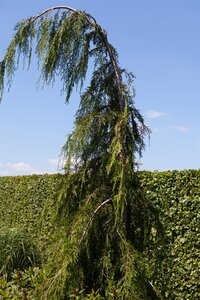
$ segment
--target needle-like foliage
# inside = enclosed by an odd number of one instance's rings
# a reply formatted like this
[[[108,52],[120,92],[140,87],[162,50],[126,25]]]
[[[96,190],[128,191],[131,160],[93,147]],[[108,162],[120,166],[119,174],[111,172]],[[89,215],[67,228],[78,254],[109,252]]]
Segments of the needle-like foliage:
[[[137,165],[136,157],[141,155],[144,148],[144,138],[149,132],[141,115],[134,105],[134,98],[135,94],[133,86],[134,76],[119,66],[117,51],[108,41],[106,32],[96,23],[95,19],[85,12],[78,11],[66,6],[50,8],[34,17],[23,21],[16,26],[16,32],[0,65],[0,91],[3,92],[5,79],[10,86],[19,63],[21,54],[31,64],[32,50],[34,45],[40,69],[41,78],[45,84],[53,84],[57,75],[63,83],[62,91],[66,96],[67,103],[75,86],[80,88],[80,104],[76,114],[73,132],[69,135],[63,150],[63,154],[66,161],[65,170],[68,176],[68,180],[55,202],[55,226],[52,233],[52,246],[49,250],[49,256],[44,267],[44,283],[38,292],[37,299],[57,300],[76,296],[82,290],[81,295],[91,293],[95,290],[105,299],[148,299],[148,282],[145,276],[145,271],[142,261],[142,252],[147,237],[150,224],[154,219],[152,212],[136,185],[135,172]],[[82,92],[88,69],[89,61],[95,65],[88,87]],[[131,222],[135,225],[130,225],[130,211],[132,215]]]

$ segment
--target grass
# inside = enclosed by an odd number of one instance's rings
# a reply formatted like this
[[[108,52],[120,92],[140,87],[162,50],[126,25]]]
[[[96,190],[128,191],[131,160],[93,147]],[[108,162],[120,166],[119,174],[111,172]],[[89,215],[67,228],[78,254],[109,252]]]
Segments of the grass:
[[[30,267],[38,266],[41,263],[39,250],[31,235],[23,228],[2,228],[0,231],[0,273],[6,273],[9,278],[12,272],[16,270],[18,271],[22,271]]]

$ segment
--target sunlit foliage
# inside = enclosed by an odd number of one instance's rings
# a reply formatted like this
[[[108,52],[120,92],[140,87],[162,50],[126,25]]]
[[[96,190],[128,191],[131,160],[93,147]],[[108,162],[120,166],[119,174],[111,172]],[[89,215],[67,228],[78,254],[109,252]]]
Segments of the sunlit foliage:
[[[116,50],[108,41],[106,33],[89,14],[66,7],[53,7],[36,16],[23,21],[16,26],[16,32],[0,65],[0,89],[3,94],[5,80],[10,87],[15,72],[21,62],[20,55],[30,64],[34,45],[40,71],[40,78],[45,85],[53,84],[57,76],[62,81],[62,91],[66,96],[67,103],[74,88],[80,88],[80,104],[76,115],[73,132],[69,136],[63,148],[63,155],[66,162],[65,169],[68,179],[59,195],[54,207],[54,227],[52,233],[52,242],[47,261],[43,269],[44,283],[37,295],[43,299],[68,299],[74,289],[79,291],[84,290],[86,294],[97,291],[106,299],[148,299],[148,281],[145,276],[141,250],[148,232],[147,228],[155,218],[149,205],[141,193],[136,192],[137,186],[134,173],[137,168],[137,156],[141,156],[144,145],[144,138],[149,132],[141,115],[134,105],[133,75],[120,67]],[[134,202],[135,210],[132,214],[132,220],[135,224],[135,240],[140,240],[140,246],[129,239],[130,221],[129,223],[130,202]],[[94,71],[92,72],[89,85],[82,91],[90,62],[94,64]]]

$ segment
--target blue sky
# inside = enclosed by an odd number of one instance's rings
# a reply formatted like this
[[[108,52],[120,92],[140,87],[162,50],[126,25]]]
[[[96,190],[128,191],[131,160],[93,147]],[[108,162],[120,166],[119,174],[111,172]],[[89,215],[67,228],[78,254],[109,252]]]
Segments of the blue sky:
[[[200,169],[200,123],[199,119],[200,111],[200,92],[199,88],[200,76],[200,0],[86,0],[82,1],[74,0],[69,1],[59,0],[0,0],[0,60],[2,59],[12,35],[15,24],[22,19],[32,16],[49,7],[56,5],[68,5],[77,9],[85,10],[94,16],[99,24],[108,31],[109,40],[118,50],[121,66],[133,72],[136,77],[135,82],[136,95],[135,103],[152,131],[150,140],[146,140],[146,149],[141,160],[141,169],[149,170]],[[77,93],[73,94],[69,105],[64,104],[64,96],[60,96],[60,84],[58,80],[54,88],[49,87],[37,90],[37,82],[39,74],[34,60],[31,68],[28,72],[21,67],[17,72],[10,92],[5,92],[3,101],[0,106],[0,176],[7,175],[20,175],[38,173],[57,173],[57,162],[67,134],[72,129],[74,116],[79,100]]]

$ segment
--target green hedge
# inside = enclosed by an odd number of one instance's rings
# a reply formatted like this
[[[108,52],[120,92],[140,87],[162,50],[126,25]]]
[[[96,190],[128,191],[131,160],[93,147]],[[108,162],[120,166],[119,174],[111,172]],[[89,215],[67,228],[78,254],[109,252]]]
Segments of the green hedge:
[[[154,285],[160,289],[164,298],[172,300],[192,299],[200,299],[200,294],[198,290],[200,264],[198,258],[200,255],[200,224],[199,220],[200,204],[200,170],[187,170],[183,171],[155,172],[138,172],[139,179],[148,200],[154,204],[159,213],[159,216],[163,226],[165,238],[164,239],[165,243],[161,248],[154,252],[150,249],[149,253],[152,257],[152,270],[151,274]],[[56,174],[52,175],[41,175],[10,177],[0,177],[0,209],[1,213],[0,224],[1,227],[26,227],[38,240],[38,244],[42,247],[48,243],[49,228],[52,226],[50,221],[51,213],[51,209],[54,204],[54,200],[65,179],[65,175]],[[41,222],[41,215],[43,214],[42,218],[43,222]]]
[[[162,291],[164,298],[180,300],[185,299],[200,299],[200,293],[198,289],[200,264],[199,260],[200,254],[200,170],[186,170],[184,171],[154,172],[144,172],[140,173],[141,181],[149,200],[154,203],[159,212],[159,215],[163,225],[165,234],[166,234],[164,248],[165,255],[162,258],[162,264],[155,276],[156,283]]]
[[[0,177],[0,209],[1,213],[0,224],[1,227],[24,227],[37,239],[41,249],[48,240],[49,230],[51,226],[50,218],[51,216],[51,208],[57,192],[64,180],[64,176],[57,174],[52,175],[37,175],[27,176],[5,177]],[[45,215],[41,218],[41,214]],[[45,207],[45,213],[43,212]]]

